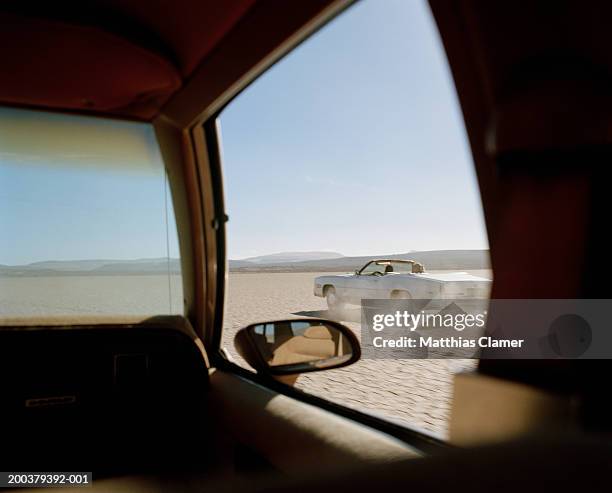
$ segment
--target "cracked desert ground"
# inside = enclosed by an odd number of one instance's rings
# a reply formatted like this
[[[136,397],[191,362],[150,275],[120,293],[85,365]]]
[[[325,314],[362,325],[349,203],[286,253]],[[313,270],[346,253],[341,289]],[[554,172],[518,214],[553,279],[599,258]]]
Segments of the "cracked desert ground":
[[[476,362],[472,360],[424,360],[366,359],[342,369],[325,371],[300,376],[296,386],[302,390],[366,412],[383,416],[404,424],[431,432],[441,437],[447,437],[447,426],[452,395],[452,379],[454,373],[469,370],[475,367]],[[237,363],[245,364],[236,353],[232,341],[237,330],[254,322],[294,317],[315,316],[326,318],[328,314],[325,299],[313,296],[313,279],[323,273],[230,273],[226,305],[223,344]],[[346,314],[344,322],[360,336],[359,309],[355,307]],[[484,270],[473,273],[489,277]]]

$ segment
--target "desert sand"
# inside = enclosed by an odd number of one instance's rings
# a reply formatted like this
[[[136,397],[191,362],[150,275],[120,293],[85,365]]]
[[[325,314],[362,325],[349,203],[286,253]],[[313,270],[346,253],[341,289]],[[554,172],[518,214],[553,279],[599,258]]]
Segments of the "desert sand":
[[[362,360],[351,366],[341,369],[308,374],[299,377],[297,387],[306,392],[370,413],[381,415],[414,428],[424,429],[441,437],[447,437],[452,391],[452,378],[454,373],[475,368],[476,362],[472,360],[410,360],[378,359],[374,360]],[[325,300],[313,295],[313,280],[320,273],[230,273],[225,318],[223,344],[236,362],[246,365],[236,353],[233,344],[233,335],[242,327],[258,321],[309,316],[329,318]],[[359,335],[359,308],[355,307],[343,316],[343,321]],[[485,270],[473,274],[488,275]]]

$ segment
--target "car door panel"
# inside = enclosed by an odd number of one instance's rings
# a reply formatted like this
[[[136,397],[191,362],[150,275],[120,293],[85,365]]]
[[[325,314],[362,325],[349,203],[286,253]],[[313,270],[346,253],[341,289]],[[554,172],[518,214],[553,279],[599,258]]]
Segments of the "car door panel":
[[[235,374],[219,370],[211,371],[210,400],[210,412],[234,435],[236,440],[253,448],[280,470],[287,473],[303,473],[310,468],[319,472],[327,465],[331,468],[369,464],[387,463],[421,456],[417,450],[389,435],[304,402],[297,400]]]
[[[372,275],[355,275],[351,280],[351,297],[354,303],[359,304],[362,299],[375,298],[377,295],[380,288],[380,278]]]

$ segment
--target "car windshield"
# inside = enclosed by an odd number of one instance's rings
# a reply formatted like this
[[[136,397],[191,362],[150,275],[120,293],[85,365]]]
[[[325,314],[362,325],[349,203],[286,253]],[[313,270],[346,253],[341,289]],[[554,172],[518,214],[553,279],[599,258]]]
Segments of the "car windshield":
[[[407,262],[392,261],[390,262],[386,262],[382,263],[386,272],[389,273],[389,271],[395,273],[412,273],[413,263]]]
[[[375,261],[365,266],[361,272],[362,275],[366,275],[371,274],[378,272],[383,274],[396,273],[412,273],[413,263],[404,261]]]

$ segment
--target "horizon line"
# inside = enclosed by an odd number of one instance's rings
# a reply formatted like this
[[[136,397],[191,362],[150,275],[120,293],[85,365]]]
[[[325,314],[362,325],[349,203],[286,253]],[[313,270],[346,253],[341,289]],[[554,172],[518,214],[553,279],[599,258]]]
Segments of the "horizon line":
[[[315,253],[323,253],[327,252],[341,255],[342,258],[361,257],[380,257],[407,254],[448,251],[489,251],[489,248],[448,248],[444,249],[420,250],[412,250],[403,252],[380,254],[366,254],[346,255],[342,253],[333,251],[286,251],[267,254],[255,255],[239,258],[228,258],[227,261],[248,261],[249,258],[263,257],[284,254]],[[12,264],[0,263],[0,266],[11,267],[23,267],[41,263],[56,263],[79,262],[93,262],[97,261],[102,262],[131,262],[142,261],[165,260],[180,260],[180,257],[168,257],[162,256],[160,257],[147,257],[125,258],[114,259],[104,258],[87,258],[59,260],[55,259],[37,260],[28,263]],[[311,259],[314,260],[334,260],[334,258]]]

